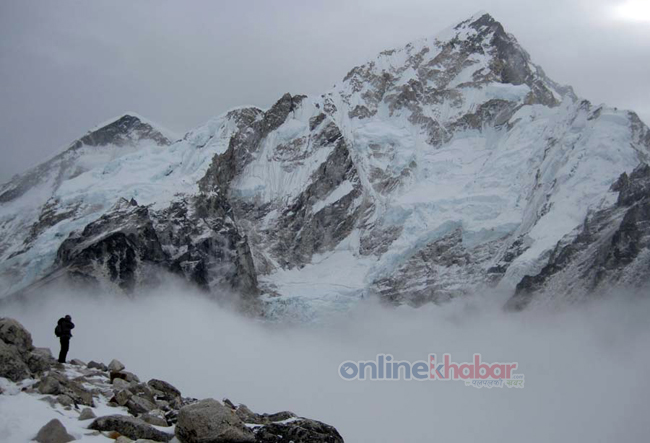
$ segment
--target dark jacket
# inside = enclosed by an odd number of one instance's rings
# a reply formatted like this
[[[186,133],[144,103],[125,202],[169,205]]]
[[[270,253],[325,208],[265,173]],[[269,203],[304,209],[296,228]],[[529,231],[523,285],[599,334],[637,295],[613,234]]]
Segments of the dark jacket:
[[[58,324],[60,328],[60,338],[71,338],[72,336],[71,331],[75,326],[73,322],[64,318],[62,318],[58,320]]]

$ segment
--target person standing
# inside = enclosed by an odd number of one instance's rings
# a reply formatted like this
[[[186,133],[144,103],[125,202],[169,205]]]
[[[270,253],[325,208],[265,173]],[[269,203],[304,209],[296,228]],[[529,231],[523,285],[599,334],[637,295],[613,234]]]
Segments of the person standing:
[[[58,359],[59,363],[65,363],[67,355],[69,348],[70,339],[72,336],[71,331],[75,326],[71,319],[71,315],[67,315],[64,317],[59,319],[57,325],[55,329],[55,335],[60,338],[61,349],[59,355]]]

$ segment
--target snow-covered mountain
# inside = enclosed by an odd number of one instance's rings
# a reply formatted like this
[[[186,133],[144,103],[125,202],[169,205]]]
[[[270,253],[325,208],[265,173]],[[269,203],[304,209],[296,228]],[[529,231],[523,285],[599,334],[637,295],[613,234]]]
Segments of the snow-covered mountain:
[[[320,96],[285,95],[267,111],[252,107],[233,109],[175,141],[155,125],[129,114],[78,139],[68,150],[0,187],[0,246],[3,295],[37,293],[45,283],[63,278],[97,282],[128,293],[141,284],[156,283],[161,268],[181,276],[220,297],[227,295],[274,316],[296,315],[303,319],[349,307],[365,296],[377,295],[386,302],[414,305],[441,301],[495,286],[514,294],[517,308],[527,303],[552,278],[539,278],[520,304],[523,290],[530,287],[531,276],[547,275],[559,247],[573,242],[594,214],[610,214],[606,225],[615,231],[626,219],[619,192],[643,173],[633,173],[650,155],[650,131],[633,112],[593,105],[547,77],[512,36],[488,14],[480,13],[441,33],[380,54],[366,64],[353,68],[338,86]],[[635,266],[637,287],[649,281],[648,241],[642,241]],[[631,262],[619,261],[598,284],[617,281]],[[569,298],[573,285],[552,285],[552,299]],[[640,225],[649,221],[648,211],[637,211]]]

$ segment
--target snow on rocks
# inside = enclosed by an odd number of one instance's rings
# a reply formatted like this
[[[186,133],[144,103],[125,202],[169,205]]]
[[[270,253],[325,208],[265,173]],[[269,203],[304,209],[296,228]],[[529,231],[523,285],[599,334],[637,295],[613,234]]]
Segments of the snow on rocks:
[[[122,435],[135,440],[142,439],[147,439],[159,442],[169,442],[173,437],[173,435],[159,430],[139,419],[135,417],[120,415],[112,415],[98,418],[93,421],[88,428],[89,429],[100,431],[114,431]]]
[[[3,441],[14,442],[33,440],[50,443],[63,443],[75,440],[86,442],[161,442],[176,441],[180,443],[209,442],[265,442],[292,441],[296,443],[317,442],[339,443],[344,441],[335,428],[320,422],[299,417],[288,411],[271,414],[256,414],[244,405],[236,405],[226,399],[223,404],[213,399],[201,400],[183,397],[180,390],[164,380],[152,379],[145,383],[140,382],[137,375],[124,371],[125,365],[114,359],[108,367],[102,363],[59,364],[55,362],[42,373],[32,373],[21,358],[37,353],[31,344],[29,332],[14,320],[1,319],[0,324],[12,326],[12,333],[5,336],[20,344],[20,348],[0,340],[0,348],[12,350],[13,361],[23,362],[22,371],[13,371],[11,380],[4,375],[0,376],[0,427]],[[5,368],[8,361],[0,359],[0,369]],[[49,353],[41,350],[37,354],[46,358]]]

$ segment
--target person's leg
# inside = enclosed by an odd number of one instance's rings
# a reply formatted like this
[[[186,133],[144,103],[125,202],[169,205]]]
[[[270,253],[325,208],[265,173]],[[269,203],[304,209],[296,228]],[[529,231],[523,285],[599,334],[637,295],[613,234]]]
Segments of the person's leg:
[[[61,344],[61,348],[59,356],[59,362],[61,363],[65,363],[66,361],[67,354],[69,350],[69,341],[70,339],[66,337],[61,337],[60,342]]]

